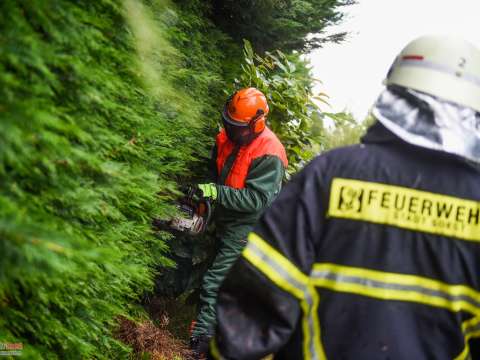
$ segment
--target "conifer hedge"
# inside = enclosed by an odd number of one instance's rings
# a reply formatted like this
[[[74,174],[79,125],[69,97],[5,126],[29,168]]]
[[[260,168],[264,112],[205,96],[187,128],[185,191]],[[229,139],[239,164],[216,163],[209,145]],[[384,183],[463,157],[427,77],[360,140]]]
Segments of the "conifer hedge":
[[[117,316],[133,314],[131,306],[144,291],[152,287],[155,267],[167,264],[165,235],[153,233],[150,226],[152,217],[164,215],[170,210],[165,201],[180,180],[192,175],[192,169],[207,155],[213,128],[212,111],[218,107],[222,86],[221,61],[215,32],[208,21],[190,13],[190,18],[182,17],[163,1],[146,2],[105,0],[87,1],[4,0],[0,4],[0,221],[0,342],[24,342],[24,358],[80,359],[91,358],[124,358],[129,350],[112,336]],[[210,30],[208,45],[202,34]],[[189,42],[189,46],[178,50],[180,44]]]
[[[252,62],[253,54],[242,55],[242,42],[233,40],[213,23],[216,17],[214,0],[105,0],[1,0],[0,5],[0,180],[0,343],[24,343],[23,358],[74,359],[108,359],[127,358],[131,350],[114,338],[118,316],[139,318],[143,313],[134,305],[145,292],[151,290],[158,268],[173,265],[167,248],[175,245],[166,234],[152,232],[151,218],[165,216],[173,211],[168,202],[180,183],[200,181],[206,172],[205,163],[219,123],[219,112],[227,94],[240,84],[233,79],[240,77],[243,86],[264,84],[264,91],[278,91],[269,97],[272,103],[272,122],[285,142],[295,170],[304,159],[295,146],[307,136],[309,127],[297,126],[309,111],[312,79],[303,60],[296,54],[289,63],[287,56],[268,71],[259,72]],[[328,22],[328,9],[342,2],[328,0],[316,14]],[[243,60],[262,82],[252,81],[245,65],[241,74]]]

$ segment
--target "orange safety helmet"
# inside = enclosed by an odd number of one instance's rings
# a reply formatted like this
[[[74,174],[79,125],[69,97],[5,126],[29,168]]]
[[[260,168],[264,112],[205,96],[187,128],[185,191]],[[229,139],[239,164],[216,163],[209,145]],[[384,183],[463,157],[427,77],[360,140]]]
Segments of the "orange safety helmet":
[[[245,88],[234,93],[227,101],[224,108],[222,116],[225,129],[230,140],[240,145],[244,145],[250,142],[262,132],[265,128],[266,117],[269,112],[269,107],[265,96],[262,92],[255,88]]]

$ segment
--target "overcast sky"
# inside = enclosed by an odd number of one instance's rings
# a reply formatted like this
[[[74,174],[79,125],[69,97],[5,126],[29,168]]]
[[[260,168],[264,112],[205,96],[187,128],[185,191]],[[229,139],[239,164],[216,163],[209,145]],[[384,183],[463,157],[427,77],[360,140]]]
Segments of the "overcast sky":
[[[324,111],[338,112],[346,109],[352,111],[357,119],[363,119],[383,87],[381,83],[393,60],[398,53],[410,40],[425,34],[445,34],[458,35],[480,47],[480,0],[358,0],[359,4],[344,8],[348,15],[341,25],[331,28],[329,32],[349,31],[350,35],[347,40],[339,45],[330,44],[309,54],[315,76],[324,83],[317,88],[330,96],[331,109],[323,106]]]

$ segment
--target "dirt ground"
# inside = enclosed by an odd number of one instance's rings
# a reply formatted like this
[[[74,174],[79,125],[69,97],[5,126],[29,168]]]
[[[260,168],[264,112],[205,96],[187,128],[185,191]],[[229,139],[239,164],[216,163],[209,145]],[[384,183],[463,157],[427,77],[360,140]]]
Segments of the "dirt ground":
[[[192,359],[191,353],[188,348],[189,328],[195,313],[194,306],[185,304],[185,298],[172,299],[158,298],[153,298],[145,308],[150,315],[150,319],[139,323],[123,318],[119,319],[119,329],[117,333],[118,338],[133,348],[135,359],[168,360],[188,360]]]

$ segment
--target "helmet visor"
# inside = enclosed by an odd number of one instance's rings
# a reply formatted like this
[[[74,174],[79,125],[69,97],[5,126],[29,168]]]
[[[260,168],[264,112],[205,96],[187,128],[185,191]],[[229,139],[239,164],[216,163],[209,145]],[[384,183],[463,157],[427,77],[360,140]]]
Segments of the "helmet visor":
[[[223,116],[223,125],[225,129],[227,136],[229,140],[238,145],[245,145],[251,142],[255,137],[251,130],[249,125],[246,123],[233,122],[228,120]]]

